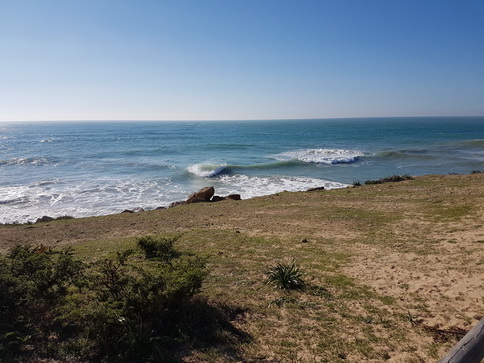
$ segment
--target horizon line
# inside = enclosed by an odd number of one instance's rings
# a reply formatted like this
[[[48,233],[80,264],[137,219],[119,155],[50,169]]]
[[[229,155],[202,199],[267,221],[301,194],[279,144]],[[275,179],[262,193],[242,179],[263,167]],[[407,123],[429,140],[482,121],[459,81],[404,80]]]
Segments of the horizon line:
[[[21,122],[25,123],[36,122],[220,122],[255,121],[285,121],[308,120],[332,120],[365,119],[383,119],[428,118],[479,118],[484,117],[484,115],[417,115],[413,116],[367,116],[345,117],[316,117],[294,118],[266,118],[236,119],[238,118],[230,119],[40,119],[36,120],[32,119],[18,120],[0,120],[0,123],[6,123]]]

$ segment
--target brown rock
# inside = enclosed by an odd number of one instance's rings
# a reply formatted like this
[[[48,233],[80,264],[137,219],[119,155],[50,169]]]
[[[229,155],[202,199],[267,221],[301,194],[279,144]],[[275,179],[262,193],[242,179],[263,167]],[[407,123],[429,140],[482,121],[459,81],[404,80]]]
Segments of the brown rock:
[[[168,208],[172,208],[177,206],[186,204],[186,202],[184,201],[176,201],[174,202],[173,202],[170,204]]]
[[[227,196],[226,199],[237,200],[241,200],[241,198],[240,194],[231,194]]]
[[[211,200],[211,202],[216,202],[220,201],[225,200],[225,197],[214,195]]]
[[[185,203],[189,204],[195,202],[209,202],[215,192],[214,187],[205,187],[196,192],[189,196]]]

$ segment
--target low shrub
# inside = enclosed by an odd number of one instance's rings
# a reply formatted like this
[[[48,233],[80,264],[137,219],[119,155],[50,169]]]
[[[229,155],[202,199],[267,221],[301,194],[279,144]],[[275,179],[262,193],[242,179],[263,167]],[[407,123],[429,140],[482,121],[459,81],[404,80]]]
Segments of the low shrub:
[[[5,256],[0,256],[0,361],[30,360],[35,353],[35,359],[48,359],[67,360],[66,354],[72,354],[83,360],[136,361],[166,361],[170,355],[170,347],[188,339],[193,339],[190,325],[193,318],[190,311],[210,311],[210,316],[215,316],[214,308],[193,308],[202,300],[193,298],[199,290],[206,275],[205,261],[198,257],[181,254],[173,248],[173,240],[157,237],[138,238],[139,251],[149,259],[141,258],[137,250],[127,250],[89,265],[75,259],[70,249],[59,250],[42,247],[16,246]],[[224,320],[219,317],[217,322],[199,324],[210,330]]]
[[[41,346],[46,344],[50,331],[57,329],[56,312],[63,305],[71,287],[81,286],[81,276],[85,266],[82,262],[75,260],[70,249],[57,250],[44,247],[20,246],[15,246],[4,256],[0,257],[0,361],[16,361],[17,355],[21,354],[27,345]]]

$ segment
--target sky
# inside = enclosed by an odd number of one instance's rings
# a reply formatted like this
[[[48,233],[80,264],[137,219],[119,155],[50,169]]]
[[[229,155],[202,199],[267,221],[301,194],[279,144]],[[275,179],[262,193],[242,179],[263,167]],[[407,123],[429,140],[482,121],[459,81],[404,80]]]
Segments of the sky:
[[[223,120],[414,116],[484,116],[484,0],[151,0],[0,0],[0,121],[73,120]]]

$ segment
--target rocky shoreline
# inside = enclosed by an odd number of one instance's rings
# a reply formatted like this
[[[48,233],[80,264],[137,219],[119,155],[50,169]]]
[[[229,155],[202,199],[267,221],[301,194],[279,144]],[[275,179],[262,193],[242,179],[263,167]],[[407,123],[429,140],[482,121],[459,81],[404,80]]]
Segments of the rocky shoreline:
[[[231,194],[224,196],[215,195],[215,189],[212,185],[208,187],[205,187],[196,192],[192,193],[186,200],[173,202],[167,207],[160,206],[154,209],[157,210],[177,207],[177,206],[196,203],[211,203],[218,202],[226,200],[242,200],[241,195],[239,194]],[[75,219],[71,216],[61,216],[56,218],[45,215],[37,219],[34,223],[42,223],[49,222],[54,220]],[[123,210],[121,213],[139,213],[147,211],[141,207],[136,208]],[[317,187],[306,190],[309,191],[320,191],[326,189],[323,187]]]

